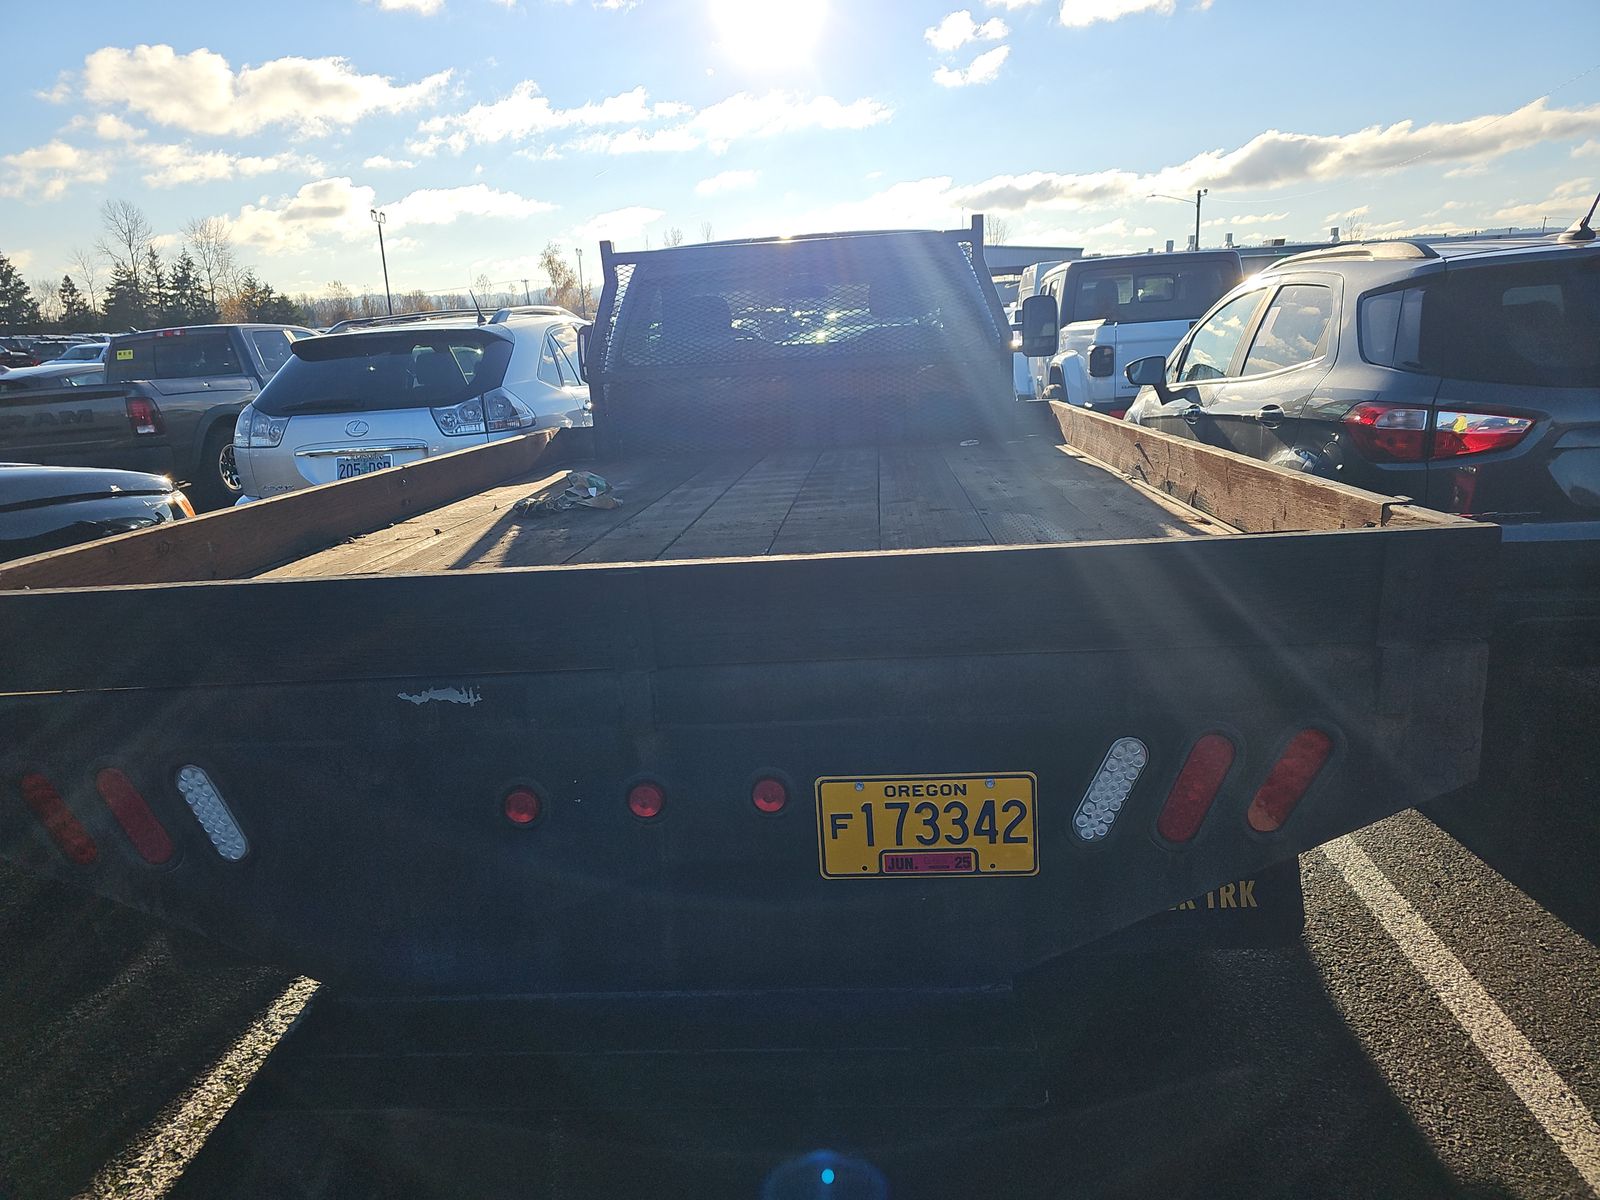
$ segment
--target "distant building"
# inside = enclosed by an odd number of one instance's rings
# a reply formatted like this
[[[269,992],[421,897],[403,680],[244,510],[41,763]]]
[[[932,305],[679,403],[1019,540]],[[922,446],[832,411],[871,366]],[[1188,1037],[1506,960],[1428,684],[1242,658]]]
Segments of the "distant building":
[[[1016,302],[1018,287],[1023,269],[1036,263],[1075,260],[1084,257],[1083,247],[1073,247],[985,244],[984,257],[999,294],[1002,305],[1008,307]]]

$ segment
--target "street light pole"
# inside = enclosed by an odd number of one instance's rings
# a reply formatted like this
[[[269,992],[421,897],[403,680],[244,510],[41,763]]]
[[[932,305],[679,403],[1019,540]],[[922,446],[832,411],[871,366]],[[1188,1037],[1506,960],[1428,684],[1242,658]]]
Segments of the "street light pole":
[[[371,218],[377,225],[380,249],[380,258],[382,262],[388,315],[393,315],[393,306],[386,261],[386,254],[384,246],[383,229],[386,219],[386,214],[374,208],[368,211]]]
[[[525,304],[532,306],[531,305],[531,294],[529,290],[529,280],[525,278],[520,281],[523,283],[525,295]]]
[[[1195,229],[1192,249],[1198,251],[1200,247],[1201,207],[1202,200],[1208,193],[1209,189],[1200,188],[1196,191],[1193,203],[1196,211],[1195,216]],[[1186,204],[1191,202],[1185,198],[1163,194],[1151,193],[1147,198],[1163,198]]]

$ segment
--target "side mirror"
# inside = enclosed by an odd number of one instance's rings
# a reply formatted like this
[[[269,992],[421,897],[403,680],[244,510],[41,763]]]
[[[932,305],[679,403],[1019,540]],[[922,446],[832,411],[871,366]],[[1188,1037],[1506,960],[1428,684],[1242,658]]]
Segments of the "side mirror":
[[[586,384],[589,380],[587,361],[592,326],[585,325],[578,328],[577,333],[577,344],[578,360],[577,367],[580,379]]]
[[[1020,312],[1020,352],[1027,358],[1051,357],[1057,352],[1059,345],[1058,311],[1054,297],[1046,295],[1037,295],[1024,298]]]
[[[1141,387],[1149,386],[1154,387],[1165,381],[1166,361],[1164,356],[1146,356],[1128,363],[1124,370],[1125,377],[1130,384]]]

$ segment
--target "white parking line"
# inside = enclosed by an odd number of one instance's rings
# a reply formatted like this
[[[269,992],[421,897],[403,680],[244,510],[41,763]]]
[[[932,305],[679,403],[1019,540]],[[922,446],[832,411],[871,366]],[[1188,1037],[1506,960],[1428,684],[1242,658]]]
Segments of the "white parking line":
[[[130,1145],[103,1167],[76,1200],[130,1200],[153,1200],[166,1194],[184,1171],[319,986],[304,977],[293,982],[209,1070],[197,1078],[182,1099],[168,1108]]]
[[[1487,1060],[1569,1160],[1595,1195],[1600,1196],[1600,1127],[1597,1120],[1476,979],[1350,836],[1325,845],[1322,853],[1387,932]]]

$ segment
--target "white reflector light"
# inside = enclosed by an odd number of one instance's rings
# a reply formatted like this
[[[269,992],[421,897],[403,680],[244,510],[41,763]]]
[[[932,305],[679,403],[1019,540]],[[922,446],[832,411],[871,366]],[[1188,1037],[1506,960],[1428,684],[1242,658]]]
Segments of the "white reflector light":
[[[227,860],[236,862],[242,859],[249,849],[246,838],[209,775],[198,766],[188,765],[179,769],[176,787],[220,856]]]
[[[1137,738],[1125,737],[1114,742],[1089,787],[1074,816],[1074,828],[1081,839],[1091,842],[1105,838],[1148,760],[1147,747]]]

